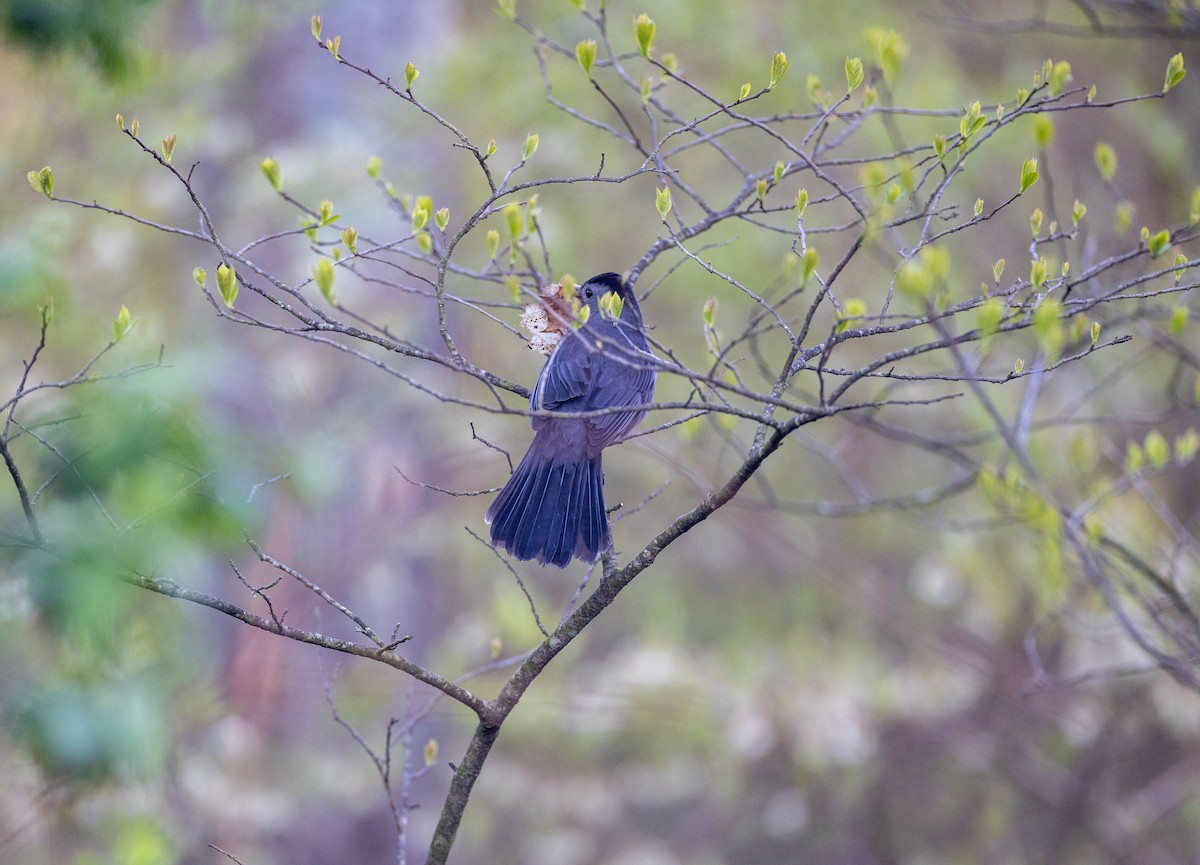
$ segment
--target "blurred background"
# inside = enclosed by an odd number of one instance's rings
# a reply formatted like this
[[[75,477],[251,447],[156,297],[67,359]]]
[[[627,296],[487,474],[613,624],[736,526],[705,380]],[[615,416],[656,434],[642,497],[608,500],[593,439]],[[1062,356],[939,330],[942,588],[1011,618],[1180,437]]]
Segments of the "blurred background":
[[[375,766],[335,713],[382,755],[388,720],[427,711],[412,730],[412,766],[435,739],[440,753],[411,790],[410,861],[420,861],[473,718],[388,668],[272,637],[212,611],[113,584],[111,569],[129,565],[263,612],[230,565],[256,587],[276,579],[243,544],[243,531],[389,634],[394,623],[410,657],[450,677],[537,644],[528,599],[482,542],[485,497],[449,497],[404,479],[470,492],[501,485],[508,464],[473,433],[519,454],[530,437],[523,418],[463,414],[338,351],[218,319],[191,279],[194,266],[216,269],[211,250],[110,214],[49,203],[27,187],[25,172],[52,164],[56,194],[194,230],[199,224],[183,190],[116,128],[137,116],[146,143],[177,134],[176,166],[185,166],[231,246],[298,224],[256,163],[278,159],[288,193],[311,205],[326,198],[364,235],[399,236],[404,227],[363,168],[376,155],[397,192],[429,196],[460,219],[485,192],[478,171],[442,128],[313,45],[309,19],[315,12],[352,60],[396,81],[413,61],[421,98],[510,165],[529,132],[540,134],[535,176],[594,172],[602,149],[613,174],[638,162],[546,101],[530,34],[481,1],[296,3],[291,0],[0,0],[0,393],[9,398],[38,342],[39,307],[53,299],[54,319],[31,381],[69,379],[112,339],[112,322],[125,304],[137,325],[91,372],[119,377],[30,397],[16,417],[31,429],[15,443],[35,487],[51,476],[42,520],[64,551],[50,562],[10,543],[25,528],[11,484],[0,485],[0,516],[6,539],[0,583],[0,861],[33,865],[160,865],[227,861],[211,844],[249,865],[396,861],[393,821]],[[1056,582],[1027,528],[994,518],[976,491],[927,507],[867,508],[861,502],[931,487],[947,466],[843,420],[815,426],[774,457],[771,479],[674,544],[536,683],[505,727],[468,808],[453,861],[552,863],[1189,863],[1200,855],[1200,699],[1148,665],[1092,594]],[[895,28],[910,50],[890,97],[913,109],[1011,101],[1050,56],[1105,99],[1159,91],[1168,57],[1196,46],[1191,4],[1139,4],[1139,14],[1109,16],[1133,4],[888,2],[692,4],[683,0],[610,1],[614,38],[633,50],[631,17],[646,10],[688,77],[723,95],[764,78],[772,51],[786,51],[792,65],[778,104],[800,108],[809,73],[838,93],[846,56],[869,56],[868,27]],[[1075,197],[1087,202],[1091,242],[1102,251],[1135,244],[1137,227],[1180,223],[1197,180],[1200,103],[1190,79],[1167,99],[1061,119],[1041,167],[1054,186],[1037,200],[1065,220]],[[1034,439],[1044,469],[1080,487],[1119,476],[1126,445],[1159,423],[1178,433],[1196,420],[1177,406],[1197,371],[1139,349],[1074,367],[1043,394],[1044,412],[1088,420]],[[722,421],[634,440],[606,456],[608,498],[631,505],[667,488],[613,531],[625,556],[719,483],[735,463]],[[540,202],[555,275],[629,269],[660,232],[648,177],[622,186],[555,186]],[[642,305],[657,337],[695,367],[706,365],[701,306],[710,295],[737,304],[721,281],[685,267]],[[541,359],[479,316],[458,320],[460,340],[510,379],[532,385]],[[1003,255],[1019,270],[1028,245],[1028,207],[954,256],[979,281]],[[1018,161],[1038,150],[1027,127],[965,180],[960,204],[1012,194]],[[429,310],[399,293],[346,284],[346,297],[397,333],[430,336]],[[775,280],[788,240],[752,238],[710,253],[753,285]],[[299,585],[281,581],[271,600],[297,626],[353,639],[353,628]],[[518,0],[520,17],[568,46],[593,35],[567,0]],[[1200,480],[1193,465],[1154,481],[1181,530],[1195,534]],[[556,622],[583,574],[520,570],[546,624]],[[1148,504],[1133,495],[1115,501],[1107,517],[1151,547],[1172,540]],[[557,97],[601,117],[603,109],[572,61],[550,69]],[[256,262],[295,282],[314,260],[304,244],[266,244]],[[977,407],[949,406],[918,417],[922,426],[968,431],[981,421]],[[1115,183],[1100,183],[1092,149],[1101,138],[1119,155]],[[474,692],[492,697],[504,672],[472,680]],[[957,128],[957,116],[931,123],[921,139]],[[1089,8],[1116,27],[1087,34]],[[1184,322],[1177,343],[1195,345],[1196,325]],[[878,309],[880,285],[858,289]]]

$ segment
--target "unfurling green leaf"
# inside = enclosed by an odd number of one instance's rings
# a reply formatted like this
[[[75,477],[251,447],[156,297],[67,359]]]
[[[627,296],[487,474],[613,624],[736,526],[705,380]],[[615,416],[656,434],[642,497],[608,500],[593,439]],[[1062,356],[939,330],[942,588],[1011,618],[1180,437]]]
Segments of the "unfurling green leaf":
[[[635,36],[641,55],[649,58],[656,32],[656,23],[643,11],[635,20]]]
[[[1143,443],[1143,448],[1146,456],[1152,466],[1157,469],[1162,469],[1170,459],[1170,448],[1164,436],[1157,430],[1151,430],[1147,435]]]
[[[1032,132],[1035,143],[1039,150],[1045,150],[1053,142],[1055,134],[1055,127],[1053,122],[1049,116],[1045,114],[1036,114],[1032,120]]]
[[[323,227],[337,221],[341,216],[333,211],[333,203],[329,200],[321,200],[319,207],[319,225]]]
[[[740,101],[746,99],[750,94],[752,87],[751,82],[745,82],[740,89],[738,99]]]
[[[1087,207],[1077,199],[1074,202],[1072,210],[1072,216],[1073,224],[1078,225],[1087,213]]]
[[[1013,369],[1013,373],[1015,376],[1019,376],[1023,374],[1025,370],[1024,358],[1017,358],[1014,363]]]
[[[206,270],[201,267],[195,267],[193,271],[193,280],[201,287],[205,287],[207,278]]]
[[[1163,229],[1146,239],[1147,248],[1150,252],[1152,258],[1158,258],[1170,248],[1171,244],[1171,237],[1169,229]]]
[[[933,137],[933,146],[935,153],[938,157],[939,161],[943,160],[946,151],[947,141],[946,136],[939,134],[935,134]]]
[[[1101,331],[1101,326],[1099,322],[1093,321],[1090,328],[1091,345],[1094,349],[1097,344]]]
[[[219,294],[227,307],[232,308],[237,297],[239,288],[234,268],[223,262],[216,268],[216,277]]]
[[[623,308],[624,300],[616,292],[610,291],[604,294],[600,299],[598,303],[598,307],[601,313],[602,317],[615,321],[619,319]]]
[[[809,203],[809,194],[806,188],[801,188],[797,194],[795,205],[797,219],[802,218]]]
[[[340,35],[338,35],[326,40],[325,45],[326,48],[334,59],[340,61],[340,45],[341,39]]]
[[[282,181],[281,169],[278,162],[273,158],[267,157],[260,161],[259,166],[268,181],[274,190],[278,191],[281,189]]]
[[[977,198],[973,208],[973,215],[977,217],[981,215],[983,211],[984,206],[984,202],[983,198]]]
[[[828,101],[828,96],[822,88],[820,80],[815,74],[809,74],[806,79],[806,94],[809,100],[816,105],[824,107]]]
[[[113,324],[113,342],[118,343],[131,330],[133,325],[129,311],[125,305],[121,305],[118,315]]]
[[[974,134],[985,125],[987,121],[981,112],[981,105],[979,101],[974,101],[966,110],[962,118],[960,118],[960,133],[964,146]]]
[[[427,741],[424,750],[424,760],[425,766],[432,766],[437,759],[439,748],[437,739],[432,738]]]
[[[498,230],[492,229],[488,229],[486,236],[486,244],[489,260],[495,257],[499,249],[500,237]]]
[[[369,178],[376,181],[381,175],[383,164],[382,158],[378,156],[373,156],[368,159],[366,166],[366,172]]]
[[[1180,305],[1175,307],[1172,311],[1169,327],[1170,334],[1179,335],[1183,330],[1187,323],[1189,316],[1189,311],[1187,305]]]
[[[412,62],[407,62],[405,69],[406,90],[411,90],[412,85],[419,75],[419,71]]]
[[[1023,193],[1029,189],[1038,179],[1037,162],[1035,158],[1025,160],[1021,171],[1020,188],[1020,192]]]
[[[678,69],[678,58],[676,54],[672,52],[666,52],[659,61],[669,75],[673,75]]]
[[[428,256],[432,253],[433,247],[432,235],[426,231],[421,231],[416,236],[416,240],[419,251],[424,255]]]
[[[1177,438],[1175,442],[1175,459],[1178,464],[1184,465],[1190,462],[1200,451],[1200,437],[1194,429],[1188,429],[1185,433]]]
[[[314,281],[327,303],[334,304],[335,298],[333,289],[335,277],[333,263],[329,258],[320,258],[315,264],[312,271]]]
[[[1175,268],[1174,275],[1174,284],[1178,285],[1184,274],[1184,266],[1188,260],[1187,255],[1183,253],[1179,253],[1175,258],[1173,264]]]
[[[865,34],[865,39],[868,45],[875,51],[879,65],[889,88],[894,88],[902,67],[903,61],[908,54],[909,48],[900,35],[894,30],[886,30],[881,27],[874,27],[867,30]]]
[[[1044,218],[1043,211],[1039,208],[1035,208],[1030,218],[1030,226],[1033,238],[1036,238],[1040,235]]]
[[[597,45],[595,40],[588,39],[577,43],[575,51],[577,62],[584,72],[591,78],[592,72],[596,57],[597,51]]]
[[[755,187],[756,197],[759,202],[762,202],[767,191],[768,183],[765,178],[759,178],[755,183]]]
[[[994,281],[998,283],[1004,271],[1006,262],[1005,258],[1000,258],[994,263],[993,268]]]
[[[778,184],[785,174],[786,168],[785,164],[781,161],[777,161],[773,170],[773,183]]]
[[[538,147],[540,136],[536,133],[529,133],[522,148],[522,160],[526,161],[535,153]]]
[[[515,0],[498,0],[497,5],[497,10],[500,15],[511,20],[515,20],[516,15],[515,4]]]
[[[1072,80],[1071,67],[1069,63],[1064,60],[1054,64],[1048,77],[1049,95],[1054,96],[1060,95],[1063,91],[1066,84]]]
[[[322,17],[318,15],[313,15],[311,18],[311,32],[314,38],[318,42],[320,43],[322,26]]]
[[[1171,57],[1167,68],[1162,92],[1166,93],[1179,83],[1186,75],[1182,53],[1178,53]]]
[[[847,57],[845,63],[845,70],[847,85],[847,92],[852,93],[861,85],[864,79],[864,71],[861,58],[857,57]]]
[[[1005,303],[998,298],[989,298],[979,307],[977,320],[982,339],[986,344],[997,331],[1005,315],[1006,309]]]
[[[1045,259],[1037,259],[1032,262],[1030,279],[1031,285],[1034,290],[1040,290],[1043,286],[1045,282],[1047,274],[1047,265]]]
[[[878,101],[878,93],[875,87],[868,85],[863,92],[863,103],[864,107],[869,108],[873,107]]]
[[[519,204],[514,203],[506,206],[503,212],[510,236],[514,240],[518,239],[522,232],[523,221]]]
[[[844,332],[855,322],[862,319],[867,314],[867,305],[861,298],[848,298],[844,303],[842,309],[837,316],[837,322],[834,333],[840,334]]]
[[[27,173],[27,178],[30,184],[35,190],[40,192],[48,198],[52,196],[54,180],[52,170],[48,165],[37,171],[31,171]]]
[[[118,127],[120,131],[125,131],[125,122],[122,114],[118,112],[115,116],[115,120]]]
[[[714,297],[710,297],[704,304],[702,313],[705,326],[709,328],[713,327],[715,320],[715,315],[718,308],[718,300]]]
[[[661,218],[665,220],[672,208],[672,200],[669,187],[664,187],[656,191],[656,206]]]
[[[435,224],[440,231],[445,231],[449,220],[450,212],[448,207],[443,207],[434,213],[434,220]]]
[[[412,210],[412,230],[414,234],[420,232],[427,224],[430,216],[430,212],[428,208],[417,206]]]
[[[1127,445],[1125,463],[1125,468],[1128,473],[1133,474],[1140,472],[1145,465],[1145,455],[1141,446],[1136,442],[1130,441]]]
[[[341,233],[341,237],[344,244],[351,254],[355,254],[358,236],[358,231],[352,226],[345,228]]]
[[[1046,358],[1047,363],[1053,363],[1057,361],[1066,338],[1061,316],[1062,312],[1061,302],[1054,298],[1047,297],[1043,299],[1034,311],[1032,318],[1033,327]]]
[[[770,77],[767,89],[772,90],[778,84],[789,67],[790,63],[784,52],[778,52],[773,55],[770,70]]]
[[[1117,158],[1114,148],[1106,142],[1098,142],[1094,149],[1094,160],[1099,173],[1105,182],[1111,182],[1117,169]]]
[[[819,261],[819,256],[816,248],[810,246],[804,251],[801,261],[801,267],[800,282],[801,286],[806,285],[809,279],[816,271]]]

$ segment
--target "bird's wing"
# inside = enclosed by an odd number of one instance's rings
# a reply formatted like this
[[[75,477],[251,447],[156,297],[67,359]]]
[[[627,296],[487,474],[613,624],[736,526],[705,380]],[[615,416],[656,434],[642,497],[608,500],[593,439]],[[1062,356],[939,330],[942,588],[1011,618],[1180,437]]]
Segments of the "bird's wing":
[[[582,397],[590,387],[593,371],[592,366],[597,353],[584,344],[582,334],[573,331],[559,343],[545,364],[530,399],[530,409],[552,411],[561,407],[565,403]]]
[[[636,358],[600,356],[592,391],[588,394],[586,409],[614,408],[641,405],[650,401],[653,392],[655,376],[651,369],[636,366]],[[615,412],[592,417],[587,420],[588,451],[592,455],[598,454],[602,449],[623,439],[645,414],[645,409],[628,412]]]

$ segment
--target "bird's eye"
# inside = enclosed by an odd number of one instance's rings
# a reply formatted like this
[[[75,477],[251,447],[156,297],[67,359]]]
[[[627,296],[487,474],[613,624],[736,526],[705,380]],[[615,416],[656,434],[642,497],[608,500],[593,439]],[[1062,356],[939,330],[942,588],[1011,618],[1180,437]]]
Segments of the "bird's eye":
[[[594,293],[592,289],[588,288],[589,289],[585,289],[585,294],[588,299],[590,299],[593,297]]]

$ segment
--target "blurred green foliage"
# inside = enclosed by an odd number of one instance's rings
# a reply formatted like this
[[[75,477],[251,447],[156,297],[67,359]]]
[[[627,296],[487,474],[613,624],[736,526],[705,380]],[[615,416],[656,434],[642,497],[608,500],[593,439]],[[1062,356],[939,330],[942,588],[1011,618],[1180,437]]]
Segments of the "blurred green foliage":
[[[0,5],[0,28],[7,39],[40,54],[67,52],[89,58],[104,75],[114,80],[124,80],[134,73],[142,59],[139,41],[140,21],[159,0],[4,0]]]

